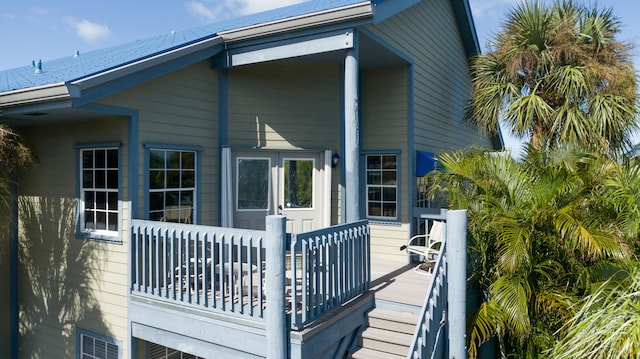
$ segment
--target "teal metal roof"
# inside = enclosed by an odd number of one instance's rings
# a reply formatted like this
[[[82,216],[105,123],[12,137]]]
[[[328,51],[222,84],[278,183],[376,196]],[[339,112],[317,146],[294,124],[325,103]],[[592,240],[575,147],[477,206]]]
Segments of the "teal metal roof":
[[[42,61],[41,70],[38,74],[38,64],[0,71],[0,92],[29,88],[63,82],[67,83],[163,53],[216,36],[220,32],[270,22],[361,3],[367,0],[312,0],[302,3],[233,19],[218,22],[203,26],[144,39],[109,48],[98,50],[58,59]]]

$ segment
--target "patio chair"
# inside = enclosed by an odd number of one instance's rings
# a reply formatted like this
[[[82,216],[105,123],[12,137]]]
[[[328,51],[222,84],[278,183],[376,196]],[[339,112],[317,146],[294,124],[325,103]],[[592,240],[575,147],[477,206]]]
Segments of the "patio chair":
[[[426,270],[426,271],[431,274],[444,240],[445,230],[445,223],[441,221],[433,221],[429,233],[416,235],[412,237],[408,240],[407,244],[400,247],[400,250],[406,251],[409,255],[419,255],[422,261],[413,269],[417,272]],[[420,243],[425,242],[424,245]]]

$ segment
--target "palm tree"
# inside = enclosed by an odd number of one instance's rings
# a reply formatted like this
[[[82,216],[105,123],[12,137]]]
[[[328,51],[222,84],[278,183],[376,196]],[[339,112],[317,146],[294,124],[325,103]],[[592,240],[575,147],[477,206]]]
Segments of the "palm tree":
[[[488,45],[492,51],[474,58],[471,63],[473,98],[468,107],[468,119],[489,131],[497,131],[499,120],[503,120],[506,127],[518,137],[529,140],[536,147],[569,143],[596,146],[606,149],[617,149],[628,145],[628,134],[639,127],[636,120],[637,100],[634,71],[630,59],[630,46],[614,39],[619,30],[619,20],[613,16],[611,9],[600,10],[581,6],[570,0],[557,2],[549,7],[540,0],[522,2],[510,12],[501,30]]]
[[[0,206],[7,206],[12,195],[10,189],[11,179],[11,175],[17,171],[24,169],[35,159],[35,155],[32,149],[28,147],[17,133],[4,125],[0,125]]]
[[[553,359],[588,358],[598,359],[619,358],[637,358],[640,354],[640,302],[640,271],[637,267],[621,274],[627,274],[621,281],[615,277],[606,281],[591,295],[586,297],[581,308],[571,320],[567,323],[568,333],[551,351],[549,357]]]
[[[438,185],[434,190],[443,190],[449,193],[450,208],[468,208],[468,229],[472,239],[469,250],[471,282],[481,290],[480,308],[471,319],[468,335],[470,356],[475,357],[480,345],[491,337],[497,338],[504,355],[533,357],[554,345],[556,334],[574,314],[574,304],[589,291],[593,276],[610,262],[620,261],[631,256],[630,236],[619,211],[626,207],[616,205],[609,182],[619,170],[619,163],[613,158],[568,146],[542,150],[529,146],[525,158],[519,162],[504,154],[478,149],[440,155],[441,169],[433,174]]]

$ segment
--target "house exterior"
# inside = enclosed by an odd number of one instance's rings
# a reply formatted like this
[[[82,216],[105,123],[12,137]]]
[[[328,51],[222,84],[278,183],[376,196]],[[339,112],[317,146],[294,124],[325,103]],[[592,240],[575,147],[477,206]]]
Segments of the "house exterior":
[[[194,312],[168,316],[162,330],[134,320],[145,307],[157,322],[164,320],[152,301],[141,303],[131,298],[132,266],[131,226],[134,219],[264,231],[266,215],[286,215],[286,231],[293,234],[368,218],[371,255],[399,261],[408,260],[398,249],[411,235],[416,194],[417,151],[439,152],[474,144],[492,147],[495,142],[462,121],[463,109],[471,91],[466,59],[479,50],[467,0],[331,0],[313,1],[92,52],[0,72],[0,123],[16,128],[38,153],[39,162],[19,177],[9,230],[2,242],[2,316],[0,354],[15,357],[76,357],[95,349],[94,357],[123,358],[165,357],[171,344],[181,343],[180,331],[189,329]],[[232,356],[260,357],[259,351],[209,352]],[[205,346],[207,333],[197,333],[191,347]],[[246,325],[240,318],[224,330],[232,331]]]

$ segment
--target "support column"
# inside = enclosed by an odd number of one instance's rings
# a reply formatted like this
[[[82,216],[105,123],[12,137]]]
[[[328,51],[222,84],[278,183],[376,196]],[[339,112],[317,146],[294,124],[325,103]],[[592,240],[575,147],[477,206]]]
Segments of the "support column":
[[[265,240],[266,252],[266,323],[267,359],[274,359],[287,358],[288,354],[286,317],[285,288],[285,253],[286,217],[281,215],[271,215],[266,217],[266,236]]]
[[[357,33],[354,33],[354,46],[346,52],[344,71],[344,92],[345,148],[344,159],[345,180],[346,220],[347,223],[357,221],[361,219],[360,201],[360,167],[359,162],[360,147],[359,110],[358,87],[359,79],[358,75],[359,67],[358,63],[359,59],[358,48],[359,43]]]
[[[461,359],[467,358],[466,345],[466,276],[467,254],[466,249],[467,227],[467,210],[448,210],[447,214],[446,237],[447,273],[448,293],[448,308],[447,312],[448,328],[449,352],[449,358]]]

